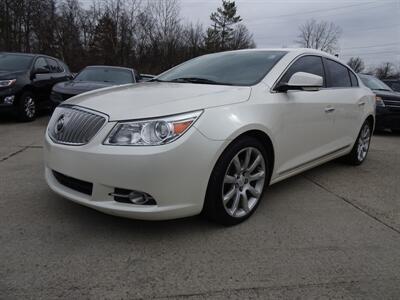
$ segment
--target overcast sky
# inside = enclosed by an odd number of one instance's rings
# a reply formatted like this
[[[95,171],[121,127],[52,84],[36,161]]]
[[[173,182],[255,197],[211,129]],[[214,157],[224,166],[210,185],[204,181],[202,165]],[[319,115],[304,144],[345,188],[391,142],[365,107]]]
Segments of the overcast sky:
[[[257,47],[296,47],[294,41],[298,33],[298,26],[309,19],[324,20],[333,22],[341,27],[343,31],[340,41],[340,49],[339,53],[342,60],[346,61],[352,56],[359,56],[364,59],[367,65],[377,65],[383,62],[390,61],[400,67],[400,0],[291,0],[236,0],[238,11],[242,18],[244,23],[253,34]],[[186,21],[199,22],[205,25],[210,25],[209,14],[222,4],[220,0],[181,0],[181,15]]]

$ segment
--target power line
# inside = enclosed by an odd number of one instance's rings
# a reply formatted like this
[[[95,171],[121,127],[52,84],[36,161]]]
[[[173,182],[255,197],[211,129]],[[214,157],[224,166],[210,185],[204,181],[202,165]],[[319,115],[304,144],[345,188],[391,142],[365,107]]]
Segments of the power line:
[[[257,20],[261,20],[269,18],[278,18],[292,16],[296,16],[300,14],[308,14],[312,13],[329,11],[351,7],[363,6],[376,3],[378,2],[368,2],[366,3],[356,4],[343,6],[335,7],[336,8],[322,9],[317,10],[302,12],[303,13],[296,12],[298,13],[287,14],[279,15],[267,16],[259,19]]]
[[[311,11],[299,12],[291,14],[280,15],[276,15],[259,18],[251,19],[253,20],[246,20],[245,23],[248,24],[255,22],[269,20],[267,19],[281,18],[293,16],[301,16],[306,14],[317,13],[317,12],[322,13],[331,11],[335,11],[341,9],[347,8],[354,7],[364,6],[372,4],[379,4],[374,6],[362,8],[356,11],[372,9],[380,7],[385,5],[388,3],[368,2],[367,3],[355,4],[351,5],[341,6],[333,8],[315,10]],[[267,22],[270,23],[277,23],[284,22],[287,20],[275,20],[277,21]],[[345,13],[352,12],[355,10],[352,10],[348,11],[342,12],[342,14]],[[390,2],[393,3],[395,2]]]
[[[394,54],[398,54],[399,52],[395,50],[391,51],[384,51],[372,52],[364,53],[360,53],[356,55],[352,54],[340,54],[339,57],[346,56],[364,56],[368,55],[383,54],[393,53]]]
[[[380,47],[392,46],[393,45],[400,46],[400,42],[395,42],[397,43],[380,44],[378,45],[362,46],[358,47],[354,47],[342,48],[342,50],[359,49],[373,48]]]

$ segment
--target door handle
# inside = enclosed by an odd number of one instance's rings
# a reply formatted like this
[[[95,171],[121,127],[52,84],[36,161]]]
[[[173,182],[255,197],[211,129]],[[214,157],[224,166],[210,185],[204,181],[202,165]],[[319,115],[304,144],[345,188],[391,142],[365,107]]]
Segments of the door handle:
[[[364,106],[366,104],[365,101],[360,101],[358,104],[358,106]]]
[[[331,113],[335,111],[335,108],[332,106],[328,106],[325,108],[325,112],[327,113]]]

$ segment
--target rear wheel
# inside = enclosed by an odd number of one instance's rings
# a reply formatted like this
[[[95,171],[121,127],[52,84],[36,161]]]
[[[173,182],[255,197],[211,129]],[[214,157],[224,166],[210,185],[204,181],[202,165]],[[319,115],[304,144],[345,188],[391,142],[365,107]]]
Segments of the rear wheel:
[[[392,133],[399,134],[400,134],[400,129],[391,129]]]
[[[214,169],[211,176],[208,187],[203,212],[206,216],[219,223],[226,225],[232,225],[240,223],[252,215],[256,209],[262,196],[265,185],[269,177],[269,173],[267,155],[265,148],[258,140],[252,137],[244,137],[238,140],[228,147],[221,156]]]
[[[24,92],[21,96],[19,100],[18,112],[18,116],[20,120],[20,121],[25,122],[33,121],[36,117],[37,111],[37,107],[35,99],[33,93],[29,92]]]
[[[371,124],[367,121],[365,121],[362,127],[355,143],[351,152],[345,157],[347,162],[350,164],[355,165],[359,165],[364,162],[367,156],[369,149],[372,132]]]

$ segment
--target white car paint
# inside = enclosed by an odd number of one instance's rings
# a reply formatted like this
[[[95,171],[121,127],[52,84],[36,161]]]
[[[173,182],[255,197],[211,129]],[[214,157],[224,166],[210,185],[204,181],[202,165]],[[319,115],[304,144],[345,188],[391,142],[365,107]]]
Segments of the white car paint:
[[[322,88],[317,91],[290,91],[278,94],[273,88],[286,69],[298,58],[305,55],[316,55],[339,61],[335,57],[316,50],[306,49],[277,49],[288,52],[259,83],[249,87],[200,84],[152,82],[104,89],[86,93],[68,100],[66,104],[80,107],[109,116],[107,122],[87,145],[75,146],[55,143],[46,133],[45,142],[45,159],[46,179],[50,187],[57,193],[71,200],[109,214],[139,219],[158,220],[176,218],[199,214],[202,210],[206,191],[211,172],[224,149],[241,134],[255,130],[265,133],[273,143],[274,165],[271,177],[271,184],[350,152],[364,121],[370,116],[374,116],[375,100],[373,93],[359,81],[359,87],[345,88]],[[203,109],[202,115],[180,138],[168,144],[156,146],[115,146],[103,145],[104,141],[118,121],[161,117]],[[111,195],[115,187],[146,192],[155,198],[157,205],[147,206],[116,202]],[[89,196],[62,185],[54,178],[53,170],[74,178],[93,183],[93,194]],[[270,49],[256,49],[240,51],[264,51]]]

